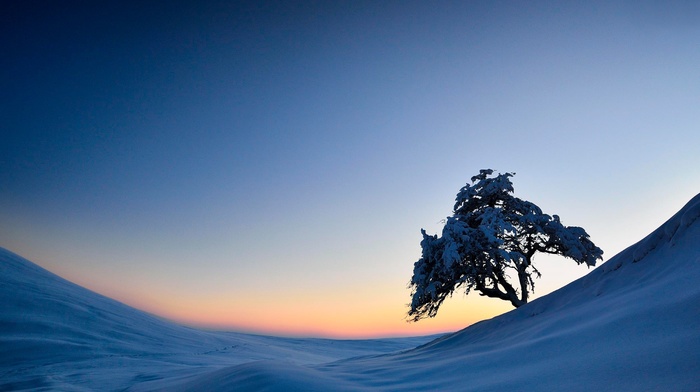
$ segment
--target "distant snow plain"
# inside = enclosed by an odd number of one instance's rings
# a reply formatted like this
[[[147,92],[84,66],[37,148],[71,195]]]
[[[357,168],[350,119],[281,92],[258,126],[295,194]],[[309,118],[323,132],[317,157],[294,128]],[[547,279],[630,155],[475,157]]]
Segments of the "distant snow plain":
[[[700,391],[700,201],[699,194],[661,227],[577,281],[517,309],[445,336],[366,340],[297,339],[197,330],[165,321],[75,285],[6,250],[0,248],[0,391],[95,391],[403,391],[424,390],[473,391]]]

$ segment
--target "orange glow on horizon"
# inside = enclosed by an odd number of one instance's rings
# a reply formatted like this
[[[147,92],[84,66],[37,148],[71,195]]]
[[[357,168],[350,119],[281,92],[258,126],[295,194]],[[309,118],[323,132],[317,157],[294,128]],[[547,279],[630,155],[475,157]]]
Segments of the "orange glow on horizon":
[[[320,297],[316,294],[299,290],[284,297],[275,292],[269,292],[264,296],[242,300],[237,296],[219,292],[196,296],[153,285],[135,284],[129,287],[121,286],[117,289],[106,284],[97,289],[95,281],[89,282],[81,277],[72,277],[76,282],[128,305],[176,323],[196,328],[288,337],[310,337],[344,339],[357,339],[416,336],[455,332],[479,321],[492,318],[513,308],[503,301],[472,295],[457,294],[445,301],[436,317],[409,323],[406,318],[408,293],[404,288],[379,291],[369,287],[366,292],[355,293],[352,301],[340,291]]]
[[[165,308],[149,310],[150,312],[184,325],[205,329],[234,331],[257,334],[293,337],[310,337],[344,339],[357,339],[416,336],[455,332],[479,321],[490,318],[510,310],[508,305],[499,301],[475,296],[475,298],[454,298],[445,302],[438,315],[431,319],[424,319],[414,323],[406,320],[406,309],[402,306],[389,306],[369,308],[363,311],[344,312],[340,309],[310,304],[293,308],[287,308],[280,305],[272,310],[268,307],[252,307],[244,309],[226,306],[219,301],[184,304],[180,302],[177,307],[169,306]]]

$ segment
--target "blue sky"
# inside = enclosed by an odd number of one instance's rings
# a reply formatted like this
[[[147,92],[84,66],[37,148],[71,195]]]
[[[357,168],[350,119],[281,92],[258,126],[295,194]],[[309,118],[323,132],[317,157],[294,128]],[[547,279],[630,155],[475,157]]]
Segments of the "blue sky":
[[[510,2],[140,2],[4,3],[0,26],[1,61],[0,244],[76,282],[140,308],[190,324],[279,333],[354,336],[402,334],[454,329],[509,309],[493,300],[457,296],[436,319],[408,325],[403,320],[413,262],[420,256],[420,228],[438,233],[460,187],[482,167],[514,172],[515,195],[537,203],[547,213],[560,215],[564,224],[583,226],[608,258],[653,230],[700,190],[700,84],[699,7],[691,2],[669,2],[662,7],[649,2],[524,3]],[[545,259],[540,296],[587,272],[570,261]]]

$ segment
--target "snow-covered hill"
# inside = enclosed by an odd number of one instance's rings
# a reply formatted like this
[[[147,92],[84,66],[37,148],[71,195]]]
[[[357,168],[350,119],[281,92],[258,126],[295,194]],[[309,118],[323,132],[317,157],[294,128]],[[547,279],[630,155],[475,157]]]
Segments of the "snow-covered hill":
[[[272,390],[281,391],[379,390],[545,391],[560,390],[587,391],[700,391],[700,198],[699,194],[660,228],[586,276],[553,293],[520,308],[410,350],[403,350],[421,340],[340,341],[307,339],[289,339],[199,331],[171,324],[80,288],[8,252],[0,251],[0,306],[0,390],[33,389],[89,390],[246,391]]]
[[[365,340],[294,339],[222,332],[202,331],[173,324],[132,308],[71,283],[0,247],[0,390],[119,390],[160,379],[177,380],[181,377],[227,366],[257,361],[274,360],[290,364],[321,363],[354,356],[392,352],[408,349],[433,339],[429,337]]]
[[[397,390],[550,391],[554,390],[597,391],[700,391],[700,248],[700,194],[662,226],[638,243],[628,248],[586,276],[549,295],[511,312],[477,324],[412,351],[396,355],[344,361],[315,368],[328,374],[365,374],[355,380],[358,386],[383,390]]]

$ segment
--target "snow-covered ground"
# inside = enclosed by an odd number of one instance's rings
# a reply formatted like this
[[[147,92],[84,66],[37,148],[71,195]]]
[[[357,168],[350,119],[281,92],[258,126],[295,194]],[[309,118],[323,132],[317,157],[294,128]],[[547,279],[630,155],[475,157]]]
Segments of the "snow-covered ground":
[[[223,367],[259,361],[279,361],[290,365],[305,365],[333,361],[344,358],[405,350],[434,339],[430,337],[364,340],[294,339],[225,332],[202,331],[174,324],[137,310],[73,284],[0,247],[0,390],[122,390],[131,386],[143,386],[149,390],[149,381],[162,379],[177,380],[184,376],[205,373]]]
[[[553,293],[513,311],[432,341],[428,338],[385,339],[369,341],[345,341],[321,339],[292,339],[196,330],[172,324],[76,286],[7,251],[0,249],[0,390],[79,390],[182,391],[273,390],[278,391],[398,390],[531,391],[573,390],[578,391],[700,391],[700,198],[699,194],[660,228],[586,276]]]

